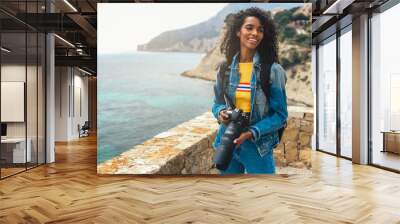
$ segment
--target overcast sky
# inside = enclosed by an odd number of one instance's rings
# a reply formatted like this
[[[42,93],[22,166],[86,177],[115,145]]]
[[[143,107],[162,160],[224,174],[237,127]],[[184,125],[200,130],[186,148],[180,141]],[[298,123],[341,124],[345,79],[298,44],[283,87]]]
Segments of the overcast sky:
[[[98,25],[97,23],[98,31],[97,39],[98,45],[98,54],[120,53],[136,51],[137,45],[146,43],[152,38],[165,31],[182,28],[202,22],[217,14],[228,3],[212,3],[208,4],[202,3],[185,3],[187,4],[161,3],[157,4],[151,3],[98,3]]]

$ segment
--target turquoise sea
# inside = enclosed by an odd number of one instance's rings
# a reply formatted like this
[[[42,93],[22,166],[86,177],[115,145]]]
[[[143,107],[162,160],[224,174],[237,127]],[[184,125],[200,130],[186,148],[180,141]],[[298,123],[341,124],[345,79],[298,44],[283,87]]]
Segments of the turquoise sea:
[[[212,82],[184,77],[180,75],[183,71],[194,68],[204,55],[191,53],[175,53],[139,52],[130,54],[108,55],[98,55],[98,141],[97,164],[114,157],[140,143],[185,121],[211,110],[213,94]]]

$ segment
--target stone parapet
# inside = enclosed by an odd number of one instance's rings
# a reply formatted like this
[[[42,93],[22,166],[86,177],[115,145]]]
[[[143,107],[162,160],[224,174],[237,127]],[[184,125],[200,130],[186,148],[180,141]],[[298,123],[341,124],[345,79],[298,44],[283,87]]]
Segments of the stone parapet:
[[[99,174],[209,174],[213,172],[212,165],[212,161],[213,153],[212,144],[218,125],[215,119],[209,111],[189,121],[183,123],[165,132],[161,133],[156,136],[110,160],[98,165],[97,170]]]
[[[289,117],[285,131],[282,137],[281,142],[278,146],[274,151],[274,156],[275,162],[277,167],[283,167],[306,168],[311,168],[311,147],[313,132],[314,122],[313,124],[314,117],[312,108],[296,107],[288,107]]]
[[[210,112],[207,112],[189,121],[185,122],[142,143],[114,158],[98,165],[97,170],[99,174],[207,174],[218,174],[217,170],[212,168],[212,159],[214,155],[214,151],[212,148],[212,143],[215,137],[218,124]],[[301,168],[311,168],[310,150],[311,138],[313,130],[313,117],[312,110],[308,110],[304,108],[289,107],[289,117],[288,124],[280,145],[275,149],[274,154],[278,173],[285,173],[284,167]]]

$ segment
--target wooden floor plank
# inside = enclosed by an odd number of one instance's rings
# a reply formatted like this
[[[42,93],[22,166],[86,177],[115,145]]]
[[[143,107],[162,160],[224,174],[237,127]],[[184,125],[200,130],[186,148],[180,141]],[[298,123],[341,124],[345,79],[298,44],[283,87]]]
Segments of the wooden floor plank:
[[[313,167],[310,175],[273,176],[269,175],[216,177],[198,176],[183,177],[171,176],[139,176],[135,175],[107,176],[96,174],[96,138],[92,136],[81,140],[56,144],[56,163],[42,166],[0,181],[0,223],[180,223],[400,223],[400,175],[373,167],[353,164],[349,161],[318,152],[312,154]]]

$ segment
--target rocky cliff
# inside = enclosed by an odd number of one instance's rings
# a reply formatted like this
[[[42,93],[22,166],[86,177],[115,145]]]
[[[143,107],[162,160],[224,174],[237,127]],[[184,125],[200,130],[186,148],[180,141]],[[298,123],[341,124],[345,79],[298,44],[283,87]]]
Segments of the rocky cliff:
[[[147,51],[170,52],[202,52],[202,53],[210,51],[215,44],[216,40],[218,36],[218,28],[214,24],[209,22],[205,22],[184,29],[168,31],[163,33],[156,37],[152,39],[148,44],[138,45],[138,51]],[[204,25],[208,23],[210,25]]]
[[[251,4],[230,4],[219,12],[217,15],[202,23],[182,29],[165,32],[156,37],[146,44],[138,46],[138,50],[151,51],[167,51],[190,52],[206,52],[206,54],[195,68],[185,71],[181,74],[188,77],[210,80],[215,80],[216,76],[217,67],[223,59],[223,55],[220,52],[220,44],[225,34],[224,23],[225,17],[230,13],[252,6],[260,7],[271,12],[278,29],[279,51],[279,61],[286,71],[288,82],[286,87],[289,105],[313,106],[313,97],[311,87],[311,4],[305,4],[300,7],[291,8],[287,8],[287,4],[265,4],[253,3]]]
[[[224,25],[225,18],[229,13],[236,12],[245,8],[252,7],[259,7],[269,11],[276,12],[291,7],[290,5],[282,3],[267,4],[253,3],[239,4],[229,4],[220,11],[214,16],[206,21],[198,24],[181,29],[173,30],[164,32],[155,37],[148,42],[137,47],[138,51],[154,51],[163,52],[167,51],[180,52],[193,52],[206,53],[213,49],[218,38],[220,32]]]

